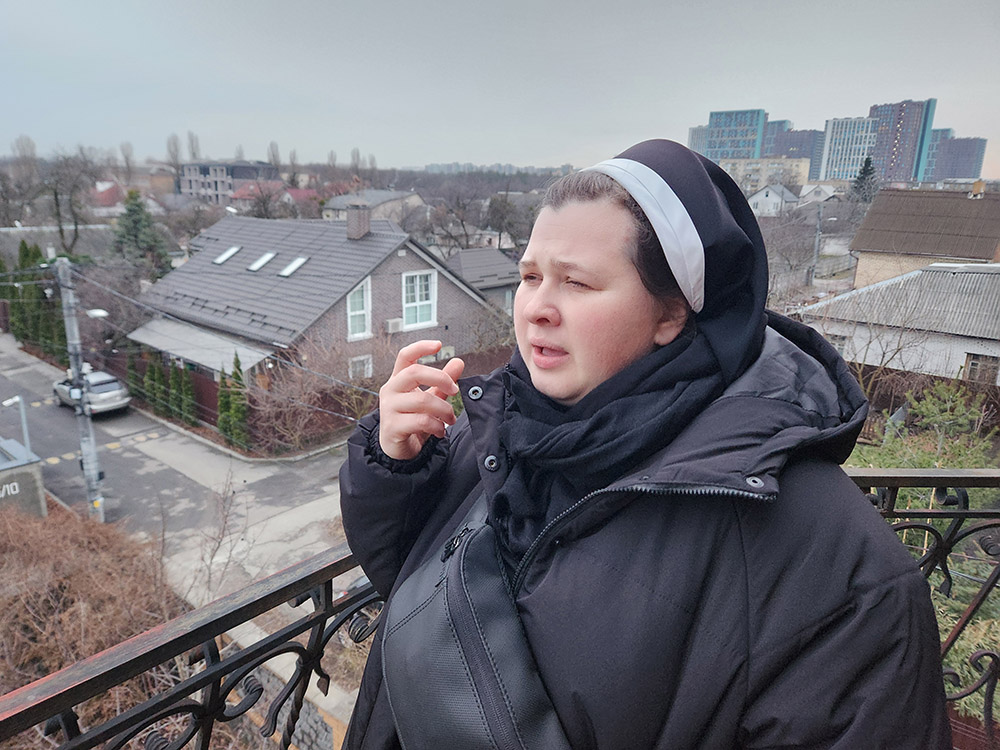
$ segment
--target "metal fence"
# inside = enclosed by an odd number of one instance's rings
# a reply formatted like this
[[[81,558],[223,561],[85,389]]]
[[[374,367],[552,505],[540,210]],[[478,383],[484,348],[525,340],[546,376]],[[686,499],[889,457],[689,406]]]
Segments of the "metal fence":
[[[358,642],[374,630],[372,607],[378,596],[369,587],[347,597],[334,598],[332,579],[356,566],[345,546],[320,554],[203,607],[0,698],[0,742],[39,724],[50,734],[61,734],[62,748],[74,750],[96,747],[119,748],[138,738],[148,750],[177,749],[193,741],[200,750],[207,750],[216,725],[238,718],[252,709],[261,717],[263,736],[275,735],[282,716],[280,744],[283,749],[291,745],[310,680],[315,676],[323,693],[331,682],[321,663],[326,646],[342,627]],[[941,645],[943,659],[995,593],[1000,575],[1000,510],[970,507],[969,488],[1000,488],[1000,470],[853,469],[848,472],[900,534],[919,537],[907,542],[916,552],[921,569],[946,594],[958,576],[976,591]],[[151,669],[197,652],[201,670],[98,727],[81,727],[75,706]],[[985,722],[973,732],[977,742],[962,747],[996,747],[992,708],[1000,671],[1000,644],[987,644],[971,655],[964,680],[955,669],[946,671],[950,702],[960,702],[976,694],[984,700]],[[252,644],[223,657],[218,644],[222,634],[287,602],[313,610]],[[262,701],[265,690],[253,671],[284,653],[295,655],[295,670],[274,696]],[[926,488],[928,507],[899,507],[904,488]],[[168,739],[156,728],[166,720],[181,718],[181,729]],[[961,568],[970,558],[985,572],[971,576]]]

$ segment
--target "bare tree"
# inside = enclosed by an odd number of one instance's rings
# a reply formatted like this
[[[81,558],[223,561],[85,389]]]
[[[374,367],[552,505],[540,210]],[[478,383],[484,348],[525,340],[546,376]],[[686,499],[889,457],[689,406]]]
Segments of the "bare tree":
[[[250,189],[253,194],[250,207],[245,214],[249,216],[266,219],[286,218],[295,217],[295,205],[288,205],[281,200],[284,194],[284,187],[276,183],[259,181],[250,184]]]
[[[295,149],[293,149],[289,152],[288,161],[288,175],[287,184],[292,188],[298,188],[299,170],[300,167],[297,161],[297,153]]]
[[[276,141],[271,141],[268,148],[267,155],[268,161],[277,170],[280,179],[281,167],[282,167],[281,163],[279,147]]]
[[[249,395],[256,426],[255,433],[264,445],[271,448],[298,449],[325,438],[334,430],[371,411],[376,403],[375,388],[391,373],[396,347],[388,334],[379,333],[370,340],[368,349],[372,357],[372,377],[355,380],[348,386],[348,352],[327,337],[308,336],[298,345],[291,360],[286,364],[278,364],[269,374],[268,388],[250,388]]]
[[[367,159],[368,163],[368,170],[369,174],[368,179],[369,184],[374,187],[381,187],[376,157],[374,154],[369,154]]]
[[[12,160],[9,167],[8,198],[9,223],[26,219],[31,212],[31,206],[42,190],[40,174],[40,163],[37,156],[35,142],[26,135],[20,135],[12,144]]]
[[[361,169],[361,160],[362,162],[360,151],[357,147],[353,147],[351,153],[350,170],[352,175],[360,177]]]
[[[174,172],[175,193],[180,193],[180,185],[182,164],[181,149],[181,143],[179,137],[175,134],[171,134],[167,140],[166,160],[168,164]]]
[[[194,132],[189,130],[187,134],[188,149],[189,157],[192,162],[198,162],[201,158],[200,145],[198,136]]]
[[[245,156],[244,151],[242,144],[238,144],[235,151],[234,156],[234,160],[241,161],[245,160]]]
[[[53,215],[58,228],[60,243],[64,252],[71,254],[79,236],[79,227],[86,222],[84,212],[83,198],[99,176],[99,171],[91,155],[81,146],[75,154],[59,154],[47,164],[43,182],[45,189],[51,200]]]
[[[437,198],[433,200],[430,216],[431,227],[444,256],[448,257],[458,250],[472,247],[474,242],[487,218],[488,188],[484,183],[466,180],[450,180],[441,186]]]
[[[133,177],[134,163],[134,151],[131,143],[126,141],[120,144],[120,150],[122,158],[123,172],[123,180],[126,186],[131,185]]]

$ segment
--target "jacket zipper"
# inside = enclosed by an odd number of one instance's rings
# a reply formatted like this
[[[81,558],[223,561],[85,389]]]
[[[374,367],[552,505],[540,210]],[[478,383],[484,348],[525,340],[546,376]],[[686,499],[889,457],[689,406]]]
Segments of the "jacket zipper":
[[[448,595],[448,608],[455,621],[455,631],[462,651],[465,655],[475,691],[479,697],[493,741],[500,750],[524,750],[506,705],[501,698],[501,687],[481,639],[478,634],[481,630],[475,616],[472,605],[462,580],[465,554],[471,541],[487,527],[483,526],[471,533],[467,527],[447,542],[442,559],[446,560],[458,551],[458,557],[447,566],[446,583]]]
[[[527,573],[527,569],[543,543],[558,525],[578,514],[585,504],[595,497],[604,494],[636,492],[652,494],[711,495],[719,495],[760,500],[773,498],[773,495],[766,495],[720,487],[702,486],[635,485],[611,489],[607,488],[594,491],[585,496],[551,520],[542,530],[528,548],[518,565],[515,572],[512,592],[516,595]]]

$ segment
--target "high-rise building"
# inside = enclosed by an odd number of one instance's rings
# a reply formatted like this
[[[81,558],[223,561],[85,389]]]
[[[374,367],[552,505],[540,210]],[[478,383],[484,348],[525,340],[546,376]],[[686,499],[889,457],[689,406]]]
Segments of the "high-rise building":
[[[930,99],[923,101],[906,100],[901,102],[870,106],[869,117],[877,121],[877,138],[872,157],[877,174],[885,181],[900,181],[923,180],[925,175],[927,152],[930,143],[936,99]]]
[[[933,180],[972,178],[978,179],[981,175],[986,146],[986,139],[980,138],[950,138],[939,141],[937,146],[936,159],[934,171],[926,178]]]
[[[819,176],[819,180],[844,179],[852,179],[856,177],[863,164],[866,157],[871,156],[875,148],[877,135],[877,120],[873,118],[857,117],[859,118],[838,118],[827,120]]]
[[[763,142],[761,156],[765,157],[774,155],[775,142],[777,137],[781,134],[789,132],[792,128],[792,122],[788,120],[782,120],[772,121],[765,121]]]
[[[927,151],[925,170],[925,180],[933,180],[936,167],[937,147],[943,141],[954,138],[954,131],[951,129],[940,129],[932,129]]]
[[[689,134],[687,146],[692,150],[704,156],[707,149],[708,133],[708,126],[694,126],[689,129]]]
[[[762,109],[752,110],[720,111],[711,111],[707,128],[705,149],[702,153],[716,163],[722,158],[756,158],[761,157],[767,113]]]
[[[822,159],[824,132],[816,130],[798,130],[790,129],[775,134],[771,150],[766,156],[785,156],[791,158],[810,158],[810,165],[808,179],[818,181]]]

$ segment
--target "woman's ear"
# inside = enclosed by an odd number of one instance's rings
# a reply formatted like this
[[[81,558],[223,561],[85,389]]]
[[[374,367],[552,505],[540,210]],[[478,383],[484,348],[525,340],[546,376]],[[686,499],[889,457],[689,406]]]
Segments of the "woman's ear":
[[[680,299],[672,299],[666,302],[661,302],[662,315],[654,336],[654,343],[661,347],[670,343],[685,329],[690,311],[686,301]]]

